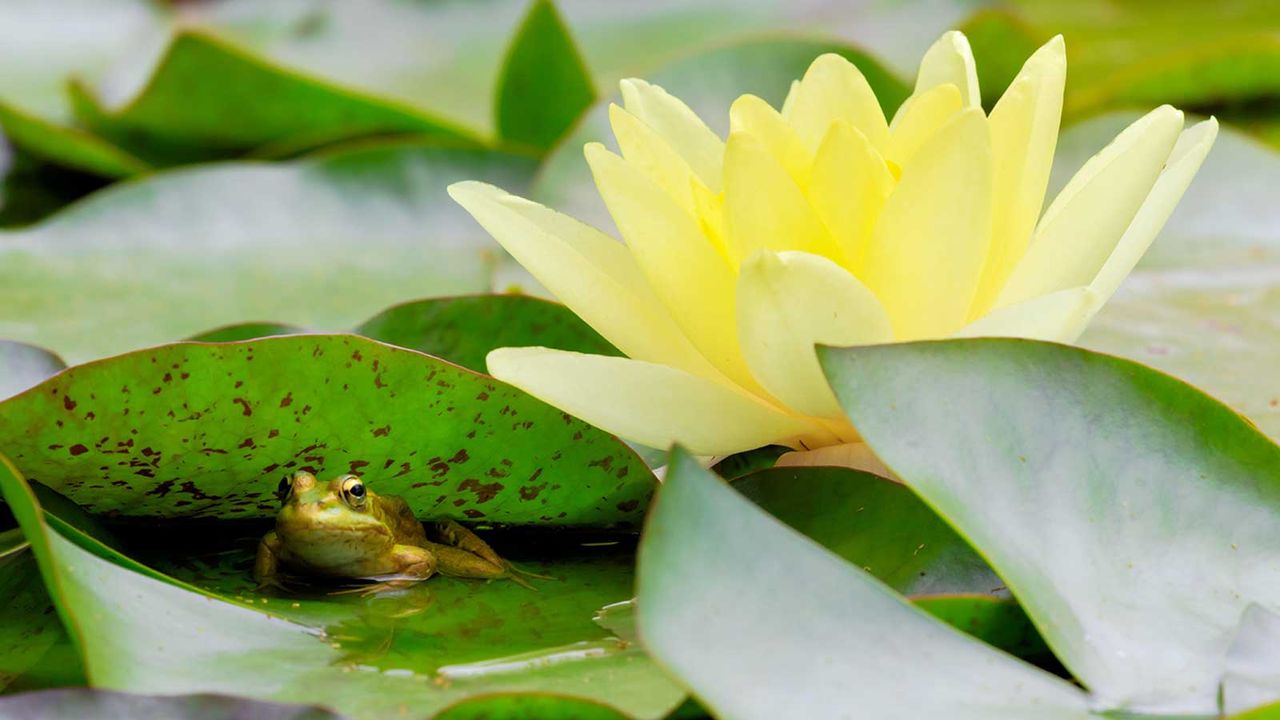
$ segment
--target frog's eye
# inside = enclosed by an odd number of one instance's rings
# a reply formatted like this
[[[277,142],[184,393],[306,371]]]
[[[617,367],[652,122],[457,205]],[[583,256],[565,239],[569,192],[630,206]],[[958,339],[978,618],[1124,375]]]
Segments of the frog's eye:
[[[359,508],[363,506],[367,499],[367,493],[363,482],[357,476],[347,476],[343,481],[341,487],[342,498],[353,508]]]
[[[292,481],[288,478],[284,478],[279,483],[275,493],[277,497],[282,503],[286,501],[292,492]]]

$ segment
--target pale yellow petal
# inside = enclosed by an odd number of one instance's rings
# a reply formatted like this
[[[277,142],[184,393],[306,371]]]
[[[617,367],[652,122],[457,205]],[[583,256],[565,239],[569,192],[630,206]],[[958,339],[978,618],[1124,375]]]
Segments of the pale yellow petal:
[[[944,337],[964,326],[989,244],[991,197],[991,154],[987,120],[980,110],[964,110],[915,153],[882,212],[869,249],[864,280],[890,314],[897,340]]]
[[[904,166],[919,148],[931,138],[959,112],[964,108],[960,91],[953,84],[941,84],[908,98],[895,117],[890,129],[890,138],[885,158],[900,168]]]
[[[876,149],[883,151],[888,141],[888,126],[874,92],[860,71],[846,59],[836,54],[825,54],[814,60],[787,104],[787,118],[810,151],[815,153],[833,121],[844,120],[862,132]]]
[[[914,95],[919,95],[939,85],[952,84],[958,88],[966,108],[981,108],[981,100],[975,62],[967,38],[960,31],[950,31],[943,34],[925,53],[918,72]]]
[[[727,244],[734,262],[739,262],[761,249],[786,250],[796,249],[831,256],[840,251],[800,189],[781,164],[756,136],[741,132],[730,133],[725,156],[725,209]]]
[[[1131,271],[1155,239],[1196,174],[1216,139],[1218,128],[1217,119],[1210,118],[1182,132],[1163,170],[1146,199],[1114,250],[1090,285],[1105,303]]]
[[[763,100],[753,95],[742,95],[730,107],[730,133],[748,133],[760,141],[788,172],[796,183],[802,187],[807,183],[813,155],[811,151],[802,144],[792,128],[783,117]]]
[[[684,333],[711,363],[736,382],[753,389],[755,384],[738,349],[733,302],[735,279],[733,270],[703,233],[696,219],[682,208],[640,170],[597,143],[586,145],[585,154],[602,197],[617,226],[650,285],[665,304]]]
[[[660,186],[688,212],[696,212],[693,184],[699,181],[686,161],[661,137],[643,122],[630,113],[616,105],[609,105],[609,115],[614,134],[624,158],[630,163],[643,171]]]
[[[685,104],[659,87],[638,79],[624,79],[620,84],[625,108],[659,134],[678,154],[682,156],[704,184],[714,191],[720,191],[721,166],[724,150],[723,140],[713,131]]]
[[[664,365],[623,358],[583,354],[537,347],[496,349],[487,356],[489,373],[572,415],[626,439],[660,449],[679,442],[695,454],[726,455],[770,444],[798,446],[800,442],[826,444],[833,439],[814,423],[779,411],[729,384],[717,383]]]
[[[448,193],[478,221],[524,268],[595,330],[629,356],[650,361],[668,363],[703,376],[718,377],[718,373],[692,345],[649,286],[624,244],[581,222],[487,184],[471,181],[449,186]]]
[[[872,234],[885,202],[893,189],[895,181],[883,158],[875,151],[862,133],[844,121],[836,121],[817,151],[810,177],[809,201],[841,251],[845,266],[859,278],[865,274],[866,258]]]
[[[889,319],[874,295],[846,270],[825,258],[802,252],[775,253],[763,251],[749,258],[740,270],[737,289],[739,334],[743,353],[757,380],[782,404],[805,415],[836,419],[845,417],[818,363],[814,344],[846,346],[880,343],[893,339]]]
[[[901,482],[874,453],[867,444],[860,442],[851,442],[817,448],[813,450],[788,452],[781,455],[775,463],[776,467],[845,467],[871,473],[896,482]]]
[[[785,119],[789,119],[793,110],[794,99],[800,84],[798,80],[793,80],[789,87],[788,93],[781,108],[780,112]]]
[[[994,167],[993,227],[991,251],[970,316],[975,317],[984,313],[991,307],[1013,268],[1025,252],[1041,210],[1050,174],[1059,129],[1066,69],[1065,47],[1061,36],[1056,36],[1030,57],[990,114]]]
[[[695,214],[702,232],[717,251],[727,262],[731,262],[732,257],[727,244],[724,216],[724,192],[718,193],[710,191],[702,182],[695,180],[691,183],[695,209]]]
[[[1101,298],[1088,287],[1080,287],[1059,291],[1000,308],[974,321],[956,333],[956,337],[1016,337],[1064,343],[1075,342],[1101,303]]]
[[[1101,269],[1151,190],[1176,141],[1183,124],[1182,113],[1167,105],[1158,108],[1129,126],[1109,145],[1087,162],[1055,199],[1041,220],[1030,245],[999,294],[995,307],[1001,307],[1055,291],[1089,284]]]

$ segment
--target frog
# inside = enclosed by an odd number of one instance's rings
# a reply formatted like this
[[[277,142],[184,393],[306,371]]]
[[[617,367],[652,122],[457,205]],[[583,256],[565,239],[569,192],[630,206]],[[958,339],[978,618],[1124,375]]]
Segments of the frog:
[[[373,582],[363,592],[407,587],[436,575],[489,580],[508,578],[532,588],[520,575],[540,577],[515,568],[472,531],[450,519],[435,521],[424,527],[402,497],[374,493],[359,475],[348,473],[323,483],[311,472],[301,470],[282,480],[277,493],[282,503],[274,527],[259,541],[253,574],[260,588],[284,589],[284,573]]]

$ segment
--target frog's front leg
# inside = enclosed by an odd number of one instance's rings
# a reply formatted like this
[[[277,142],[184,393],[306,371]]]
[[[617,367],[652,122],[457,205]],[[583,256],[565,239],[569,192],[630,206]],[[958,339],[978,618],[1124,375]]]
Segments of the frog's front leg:
[[[427,579],[437,572],[438,558],[429,548],[405,544],[396,544],[376,568],[353,568],[352,575],[386,579],[348,591],[337,591],[332,594],[346,594],[350,592],[358,592],[364,595],[371,595],[388,589],[405,588]]]
[[[281,547],[280,539],[275,531],[269,531],[259,542],[254,568],[254,577],[259,589],[274,588],[284,589],[279,572],[279,555]]]
[[[473,532],[452,520],[442,520],[432,524],[432,535],[443,544],[429,543],[439,562],[439,572],[444,575],[458,577],[482,579],[510,579],[526,587],[533,589],[520,575],[546,579],[550,578],[520,570],[501,557],[483,540]]]

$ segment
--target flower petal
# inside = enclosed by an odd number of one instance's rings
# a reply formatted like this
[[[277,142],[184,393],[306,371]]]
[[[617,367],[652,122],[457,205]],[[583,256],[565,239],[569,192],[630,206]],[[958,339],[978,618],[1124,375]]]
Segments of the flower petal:
[[[886,201],[893,189],[895,181],[883,158],[875,151],[862,133],[844,121],[836,121],[831,127],[816,154],[810,176],[809,202],[830,233],[841,252],[836,257],[843,257],[843,263],[855,276],[862,277],[865,271],[868,248],[874,228]]]
[[[989,244],[991,197],[991,153],[987,120],[979,109],[964,110],[915,153],[886,204],[873,235],[864,280],[888,312],[898,341],[948,336],[964,325]]]
[[[737,287],[739,336],[745,358],[759,383],[784,405],[806,415],[842,420],[844,415],[820,367],[814,348],[815,344],[845,346],[887,342],[893,338],[888,316],[873,294],[846,270],[826,258],[801,252],[773,253],[765,250],[753,256],[741,267]]]
[[[822,447],[806,451],[794,451],[782,454],[775,463],[775,467],[845,467],[871,473],[895,482],[902,483],[874,453],[866,443],[858,441]]]
[[[956,337],[1014,337],[1065,343],[1075,342],[1102,302],[1102,298],[1087,286],[1059,291],[1000,308],[972,322],[957,332]]]
[[[818,57],[809,67],[804,77],[784,105],[784,115],[811,152],[815,152],[833,121],[844,120],[862,132],[876,148],[883,151],[888,141],[888,126],[874,92],[860,71],[846,59],[832,52]]]
[[[941,84],[908,98],[895,116],[890,128],[890,138],[885,159],[901,168],[910,160],[911,156],[955,115],[963,109],[963,101],[959,90],[953,84]]]
[[[993,224],[991,251],[971,314],[974,318],[988,310],[1026,249],[1042,207],[1051,169],[1059,129],[1066,69],[1065,47],[1061,36],[1056,36],[1030,57],[990,114],[994,168]]]
[[[733,270],[704,234],[695,218],[683,209],[644,173],[598,143],[585,146],[585,154],[601,196],[649,284],[691,341],[712,364],[734,381],[754,390],[756,385],[739,351],[734,317],[733,298],[735,282]]]
[[[1089,284],[1111,254],[1152,188],[1177,139],[1183,123],[1182,113],[1167,105],[1156,109],[1128,127],[1110,144],[1086,163],[1061,192],[1044,214],[1027,251],[1014,268],[994,305],[998,308],[1051,292]]]
[[[918,72],[916,85],[913,95],[919,95],[936,86],[947,84],[955,85],[959,89],[965,108],[981,108],[981,101],[976,66],[969,43],[965,35],[958,31],[947,31],[925,53]]]
[[[668,142],[672,149],[682,156],[706,186],[717,193],[720,189],[721,167],[724,149],[723,140],[713,131],[685,104],[658,86],[634,78],[621,81],[620,86],[626,110],[643,121]]]
[[[798,185],[803,186],[807,181],[813,155],[801,142],[785,119],[762,99],[753,95],[743,95],[734,101],[730,109],[730,134],[741,132],[750,134],[762,143],[787,171]]]
[[[784,413],[729,384],[713,382],[664,365],[623,358],[599,356],[536,347],[495,349],[487,356],[488,371],[497,378],[594,425],[632,441],[662,449],[679,442],[698,455],[725,455],[769,444],[799,445],[800,440],[828,444],[833,440],[821,429],[806,420]]]
[[[642,121],[616,105],[610,105],[609,114],[611,125],[623,157],[631,164],[641,169],[660,186],[688,212],[696,214],[693,184],[699,181],[686,161],[660,136]]]
[[[755,252],[763,249],[784,250],[797,249],[830,256],[840,252],[834,241],[793,179],[760,139],[749,133],[735,132],[730,134],[725,153],[725,212],[728,248],[735,263],[739,263]]]
[[[1105,303],[1145,253],[1169,217],[1202,164],[1217,137],[1218,127],[1216,119],[1210,118],[1182,132],[1162,172],[1145,200],[1114,250],[1090,285]]]
[[[705,377],[720,377],[718,373],[692,345],[648,285],[626,247],[609,236],[574,219],[485,183],[471,181],[452,184],[447,190],[526,270],[593,328],[630,357],[671,364]]]

